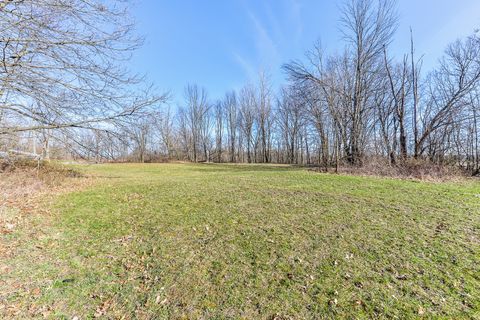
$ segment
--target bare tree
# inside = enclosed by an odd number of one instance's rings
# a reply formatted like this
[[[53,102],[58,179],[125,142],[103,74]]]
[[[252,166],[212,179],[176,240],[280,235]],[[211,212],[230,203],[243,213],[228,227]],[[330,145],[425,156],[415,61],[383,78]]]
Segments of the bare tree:
[[[372,0],[350,0],[345,5],[343,9],[343,16],[341,20],[343,27],[344,38],[351,47],[353,85],[352,100],[350,108],[351,125],[350,123],[349,159],[351,163],[358,163],[361,157],[361,137],[364,133],[365,127],[365,118],[372,89],[372,85],[379,66],[379,61],[384,47],[390,44],[397,27],[397,17],[394,0],[379,0],[377,3]]]
[[[150,106],[165,100],[166,96],[151,95],[150,88],[142,88],[143,79],[129,74],[124,67],[124,62],[128,61],[132,52],[142,44],[142,40],[133,34],[134,23],[128,14],[128,7],[124,1],[77,0],[67,1],[46,0],[30,1],[11,0],[0,3],[0,28],[2,32],[0,39],[0,108],[1,112],[0,135],[33,130],[65,128],[69,127],[100,128],[107,122],[129,117]]]
[[[158,113],[156,120],[156,127],[158,131],[161,144],[168,159],[172,158],[176,152],[175,147],[176,142],[175,140],[175,136],[174,115],[170,107],[168,107]]]
[[[413,103],[413,108],[412,112],[413,132],[414,139],[413,143],[415,147],[414,148],[414,158],[418,158],[418,151],[419,151],[416,147],[418,144],[419,136],[418,123],[419,109],[418,111],[419,95],[419,80],[421,68],[421,60],[415,62],[415,49],[414,45],[413,32],[412,28],[410,28],[411,40],[411,50],[410,54],[411,62],[411,79],[412,83]]]
[[[287,153],[287,162],[291,164],[295,163],[299,164],[298,149],[303,145],[299,143],[304,128],[306,117],[305,119],[304,105],[303,101],[294,89],[290,88],[284,88],[282,91],[282,96],[278,103],[277,112],[277,121],[280,127],[279,128],[283,134],[283,138]]]
[[[267,163],[269,162],[270,155],[269,154],[270,136],[270,132],[272,123],[271,112],[271,89],[267,77],[265,73],[260,74],[257,102],[258,126],[260,142],[260,147],[261,161]]]
[[[224,102],[224,108],[228,139],[229,150],[230,158],[230,162],[235,162],[235,146],[237,141],[238,121],[238,105],[235,91],[226,94]]]
[[[210,127],[209,116],[209,105],[206,91],[204,88],[200,88],[196,85],[188,85],[185,90],[186,105],[185,110],[186,123],[191,135],[191,144],[193,155],[193,161],[197,163],[198,159],[199,151],[203,149],[205,161],[209,160],[207,147],[209,138],[208,136]]]
[[[252,162],[252,148],[254,131],[256,111],[255,108],[256,104],[255,93],[255,89],[251,86],[246,86],[241,90],[240,95],[240,126],[246,141],[247,162],[250,163]]]
[[[478,86],[480,79],[480,62],[478,58],[480,55],[480,46],[476,37],[472,36],[463,41],[459,40],[448,46],[444,57],[440,62],[439,68],[431,73],[427,79],[428,83],[428,93],[425,102],[425,108],[422,114],[422,128],[417,142],[415,146],[415,155],[422,155],[426,149],[425,143],[435,131],[451,124],[469,102],[469,94]]]
[[[389,61],[388,61],[386,49],[384,51],[384,57],[386,74],[388,78],[389,87],[391,91],[391,96],[393,101],[395,118],[395,124],[398,123],[400,154],[403,162],[407,157],[407,146],[406,123],[406,107],[408,92],[410,87],[408,75],[409,75],[408,64],[407,66],[408,57],[404,55],[403,64],[397,65],[393,75],[392,73]],[[391,158],[393,163],[395,163],[393,155]]]
[[[223,105],[221,101],[218,101],[215,105],[215,130],[216,152],[216,156],[217,162],[222,162],[223,142],[223,136],[224,128],[223,120],[224,118]]]

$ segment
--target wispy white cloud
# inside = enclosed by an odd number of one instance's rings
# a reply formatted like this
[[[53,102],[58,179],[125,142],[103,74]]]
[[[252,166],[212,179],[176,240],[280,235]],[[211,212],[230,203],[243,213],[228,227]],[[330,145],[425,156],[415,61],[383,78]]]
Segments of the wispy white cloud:
[[[295,35],[297,42],[301,37],[303,33],[303,29],[302,16],[301,12],[302,10],[302,6],[299,0],[287,0],[289,3],[288,8],[288,12],[290,12],[291,19],[295,29],[296,34]]]
[[[277,47],[273,39],[270,35],[266,28],[253,12],[249,11],[248,14],[253,26],[255,41],[255,45],[257,49],[257,52],[261,61],[260,60],[261,65],[274,63],[280,61],[280,55]]]
[[[301,40],[303,32],[302,11],[302,5],[299,0],[277,0],[270,2],[271,1],[260,2],[255,6],[255,10],[250,6],[248,1],[241,1],[245,11],[245,16],[249,22],[250,36],[254,50],[250,52],[242,52],[238,50],[233,50],[233,55],[235,60],[243,69],[250,80],[258,78],[258,74],[262,71],[269,70],[273,72],[273,78],[278,79],[282,77],[280,65],[284,62],[284,52],[289,52],[289,47],[298,45]]]
[[[472,34],[476,28],[480,27],[480,19],[478,15],[480,11],[480,2],[477,0],[471,0],[463,6],[458,8],[450,17],[443,22],[440,28],[432,30],[428,37],[424,42],[417,45],[420,50],[428,53],[429,58],[425,64],[426,70],[433,67],[437,64],[437,60],[442,56],[447,45],[457,39],[461,39]]]
[[[244,72],[249,79],[254,79],[257,73],[256,69],[257,69],[254,65],[240,54],[237,52],[233,52],[233,55],[235,60],[241,67],[244,71]]]

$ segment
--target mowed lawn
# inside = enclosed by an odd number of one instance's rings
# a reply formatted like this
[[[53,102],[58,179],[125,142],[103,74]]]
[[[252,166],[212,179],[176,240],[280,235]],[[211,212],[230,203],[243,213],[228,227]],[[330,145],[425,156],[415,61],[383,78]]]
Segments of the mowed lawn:
[[[100,176],[95,186],[82,191],[61,196],[53,205],[51,217],[36,217],[31,229],[17,232],[10,236],[25,241],[8,276],[23,284],[29,291],[13,290],[6,299],[22,313],[53,318],[170,319],[275,319],[448,317],[457,318],[480,317],[480,183],[475,181],[444,183],[433,183],[315,173],[306,169],[283,166],[194,164],[109,164],[80,167],[86,173]],[[33,242],[31,233],[38,234]]]

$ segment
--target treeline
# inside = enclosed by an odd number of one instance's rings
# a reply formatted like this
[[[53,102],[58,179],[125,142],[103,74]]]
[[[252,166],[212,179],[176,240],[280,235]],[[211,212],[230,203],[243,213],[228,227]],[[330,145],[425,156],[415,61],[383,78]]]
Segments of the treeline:
[[[421,59],[415,51],[414,36],[404,56],[397,59],[390,54],[388,49],[397,28],[396,2],[386,0],[378,1],[350,0],[344,6],[341,21],[345,44],[344,52],[328,55],[318,44],[307,54],[305,59],[288,63],[282,66],[289,81],[278,93],[274,92],[265,73],[260,75],[257,83],[247,85],[239,91],[228,92],[222,100],[213,102],[209,99],[206,90],[196,85],[186,86],[184,103],[176,108],[163,109],[124,128],[117,135],[123,142],[111,143],[110,137],[100,134],[89,135],[87,144],[102,152],[96,154],[88,153],[87,157],[98,157],[108,159],[134,159],[138,161],[169,159],[195,161],[266,163],[315,164],[327,168],[345,164],[361,165],[373,157],[382,157],[392,165],[400,165],[411,159],[420,159],[439,164],[453,164],[474,172],[479,171],[479,130],[478,115],[480,111],[480,39],[476,34],[450,44],[435,69],[425,74],[421,70]]]
[[[193,84],[185,87],[184,102],[177,106],[163,106],[142,111],[141,116],[129,117],[114,124],[91,130],[73,127],[37,130],[34,136],[55,139],[44,150],[57,146],[57,150],[67,151],[75,158],[93,159],[97,161],[161,161],[178,160],[202,162],[282,163],[320,166],[325,169],[346,165],[361,166],[374,159],[382,159],[386,165],[401,166],[413,160],[460,167],[473,173],[479,173],[480,53],[480,37],[475,33],[448,46],[435,69],[428,72],[422,71],[421,55],[415,51],[414,35],[411,31],[411,43],[402,57],[396,57],[388,50],[398,26],[395,0],[346,0],[340,21],[345,47],[340,53],[329,54],[318,44],[300,60],[288,62],[283,67],[288,82],[279,90],[273,88],[266,73],[261,73],[257,80],[244,86],[241,90],[227,92],[221,101],[212,101],[203,87]]]
[[[70,151],[81,149],[81,135],[99,132],[115,131],[117,127],[145,116],[154,108],[166,100],[165,94],[159,94],[139,76],[131,73],[125,67],[134,51],[142,45],[143,39],[135,35],[134,21],[129,14],[129,1],[119,0],[71,0],[67,1],[51,0],[11,0],[0,2],[0,152],[9,152],[13,149],[42,153],[44,157],[65,155]]]

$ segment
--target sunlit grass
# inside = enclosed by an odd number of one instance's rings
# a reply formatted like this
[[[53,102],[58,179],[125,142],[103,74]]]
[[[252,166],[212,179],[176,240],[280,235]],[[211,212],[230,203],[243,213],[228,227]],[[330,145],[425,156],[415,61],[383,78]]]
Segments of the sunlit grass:
[[[15,271],[10,274],[40,289],[36,297],[19,294],[9,295],[9,301],[51,317],[161,318],[223,318],[270,319],[337,317],[395,317],[403,318],[423,316],[472,317],[480,315],[480,185],[475,182],[433,184],[420,182],[322,174],[284,166],[159,164],[143,165],[98,165],[81,168],[86,172],[101,177],[96,187],[63,196],[55,203],[53,216],[33,224],[44,233],[16,258]]]

